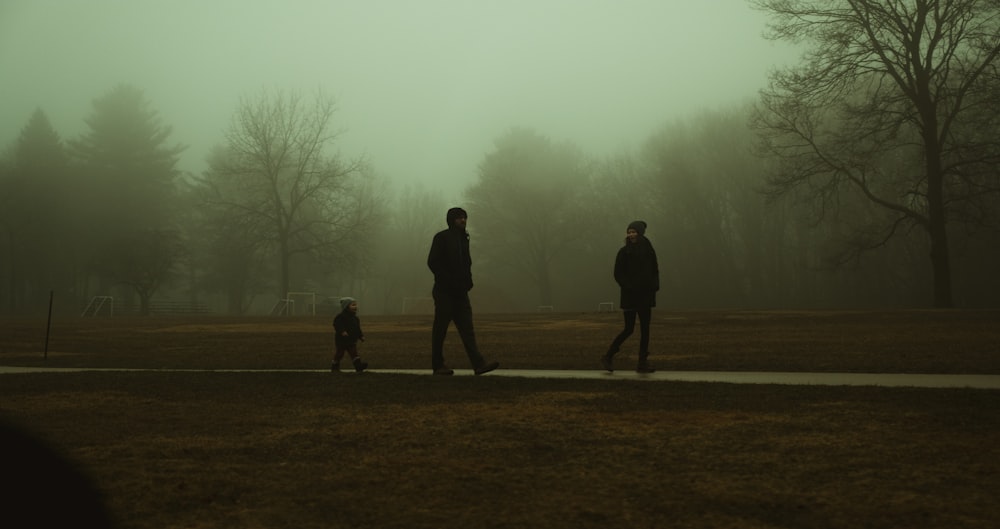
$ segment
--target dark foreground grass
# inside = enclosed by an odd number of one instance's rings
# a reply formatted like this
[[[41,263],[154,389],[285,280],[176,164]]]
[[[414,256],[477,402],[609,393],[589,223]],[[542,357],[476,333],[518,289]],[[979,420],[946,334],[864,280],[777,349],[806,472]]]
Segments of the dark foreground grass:
[[[78,464],[97,485],[118,522],[124,528],[294,528],[367,527],[434,528],[610,527],[765,528],[995,528],[1000,522],[1000,390],[703,384],[628,380],[551,380],[508,377],[440,377],[382,374],[187,372],[154,371],[0,375],[0,417],[43,439]],[[707,312],[679,314],[662,311],[654,319],[654,359],[661,368],[784,371],[1000,373],[1000,312],[924,311],[844,312]],[[54,322],[48,356],[41,354],[45,327],[35,320],[0,320],[0,364],[70,367],[323,369],[329,362],[330,325],[323,319],[91,319],[67,318]],[[482,349],[509,368],[590,369],[620,324],[619,314],[477,316]],[[427,368],[428,317],[368,317],[362,351],[376,368]],[[447,351],[454,368],[468,367],[452,332]],[[64,498],[49,494],[38,500],[58,511]],[[20,483],[4,468],[7,483]]]
[[[435,377],[385,374],[100,372],[92,373],[7,375],[0,379],[0,409],[8,419],[23,424],[77,461],[96,482],[123,527],[152,528],[195,527],[393,527],[406,528],[531,527],[574,528],[599,527],[994,528],[1000,520],[1000,412],[1000,392],[967,389],[759,386],[594,380],[547,380],[504,377]]]

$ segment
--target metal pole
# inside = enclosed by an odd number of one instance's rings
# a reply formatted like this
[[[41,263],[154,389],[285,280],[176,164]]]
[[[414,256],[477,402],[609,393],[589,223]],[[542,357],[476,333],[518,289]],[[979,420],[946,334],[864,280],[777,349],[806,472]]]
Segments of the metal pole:
[[[45,341],[44,354],[44,360],[47,361],[47,356],[49,340],[51,325],[52,312],[53,298],[54,292],[50,289],[50,296],[48,312],[48,317],[46,333]]]

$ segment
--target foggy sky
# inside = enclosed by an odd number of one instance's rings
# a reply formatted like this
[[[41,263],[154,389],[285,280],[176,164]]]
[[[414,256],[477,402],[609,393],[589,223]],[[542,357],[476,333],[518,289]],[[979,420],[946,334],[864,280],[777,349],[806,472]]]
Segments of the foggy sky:
[[[92,113],[91,101],[123,82],[142,88],[164,123],[174,128],[170,143],[188,144],[179,168],[200,174],[210,147],[219,143],[241,96],[256,96],[264,88],[298,89],[306,95],[320,86],[339,101],[334,127],[346,129],[338,144],[344,156],[367,154],[378,172],[396,182],[417,182],[455,194],[474,179],[477,165],[495,139],[513,126],[530,127],[554,140],[573,140],[589,154],[601,155],[634,148],[661,124],[696,113],[747,101],[765,84],[768,70],[796,59],[789,47],[761,39],[765,18],[737,0],[0,0],[0,149],[10,145],[37,106],[42,108],[65,140],[86,131],[83,119]]]

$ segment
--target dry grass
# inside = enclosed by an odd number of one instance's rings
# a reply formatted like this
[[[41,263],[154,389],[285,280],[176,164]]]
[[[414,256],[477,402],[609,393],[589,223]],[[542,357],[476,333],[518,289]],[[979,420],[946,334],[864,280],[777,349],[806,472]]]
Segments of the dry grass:
[[[671,370],[694,370],[952,373],[1000,373],[1000,311],[910,311],[712,311],[682,312],[654,311],[652,342],[653,360]],[[58,319],[52,325],[47,361],[43,357],[46,327],[44,319],[0,320],[0,365],[47,365],[57,367],[228,368],[307,369],[326,367],[332,354],[332,328],[327,318],[164,318]],[[508,368],[592,369],[622,324],[620,313],[484,315],[476,318],[477,335],[482,351]],[[429,368],[430,316],[363,316],[362,323],[368,339],[359,349],[377,368]],[[452,330],[446,343],[446,355],[453,367],[468,366],[456,333]],[[634,357],[637,335],[623,349],[623,358]]]
[[[993,497],[1000,484],[1000,391],[961,389],[757,386],[627,381],[307,373],[104,372],[0,376],[0,414],[42,436],[81,465],[97,484],[123,527],[149,528],[198,527],[508,527],[993,528],[1000,522],[1000,509]],[[947,365],[945,372],[998,373],[998,312],[662,313],[653,329],[657,363],[674,368],[923,372]],[[327,365],[329,332],[326,321],[220,320],[69,320],[57,323],[46,366],[319,368]],[[476,320],[484,350],[510,367],[589,368],[618,327],[617,314],[485,316]],[[377,367],[426,367],[427,319],[365,318],[368,340],[361,348]],[[21,321],[5,326],[0,364],[38,365],[37,330]],[[464,356],[450,343],[451,363],[464,368]]]

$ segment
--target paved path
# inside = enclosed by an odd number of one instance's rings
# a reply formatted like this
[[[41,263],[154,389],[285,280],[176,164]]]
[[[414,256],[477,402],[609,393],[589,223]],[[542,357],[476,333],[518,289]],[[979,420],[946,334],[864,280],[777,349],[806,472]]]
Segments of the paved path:
[[[550,370],[506,369],[502,368],[483,376],[497,376],[543,378],[574,378],[581,379],[707,382],[746,384],[762,384],[852,386],[1000,389],[1000,375],[935,374],[821,373],[771,372],[723,372],[661,371],[651,374],[640,374],[630,371],[618,371],[611,373],[598,370]],[[100,371],[162,371],[141,369],[10,367],[0,366],[0,374]],[[198,370],[170,369],[165,371],[180,372],[191,371],[236,372],[322,372],[326,370]],[[430,370],[400,369],[371,369],[371,373],[389,373],[430,376]],[[472,370],[457,369],[454,376],[473,376]],[[344,372],[343,376],[350,376],[351,372]]]
[[[826,385],[916,387],[962,387],[988,389],[1000,389],[1000,375],[972,375],[900,374],[834,373],[756,372],[724,372],[660,371],[650,374],[639,374],[632,371],[617,371],[613,373],[597,370],[590,371],[574,370],[527,370],[502,368],[483,376],[506,376],[540,378],[578,378],[612,380],[633,380],[711,382],[747,384]],[[429,370],[376,370],[371,371],[397,373],[430,374]],[[472,370],[454,370],[457,376],[473,376]]]

